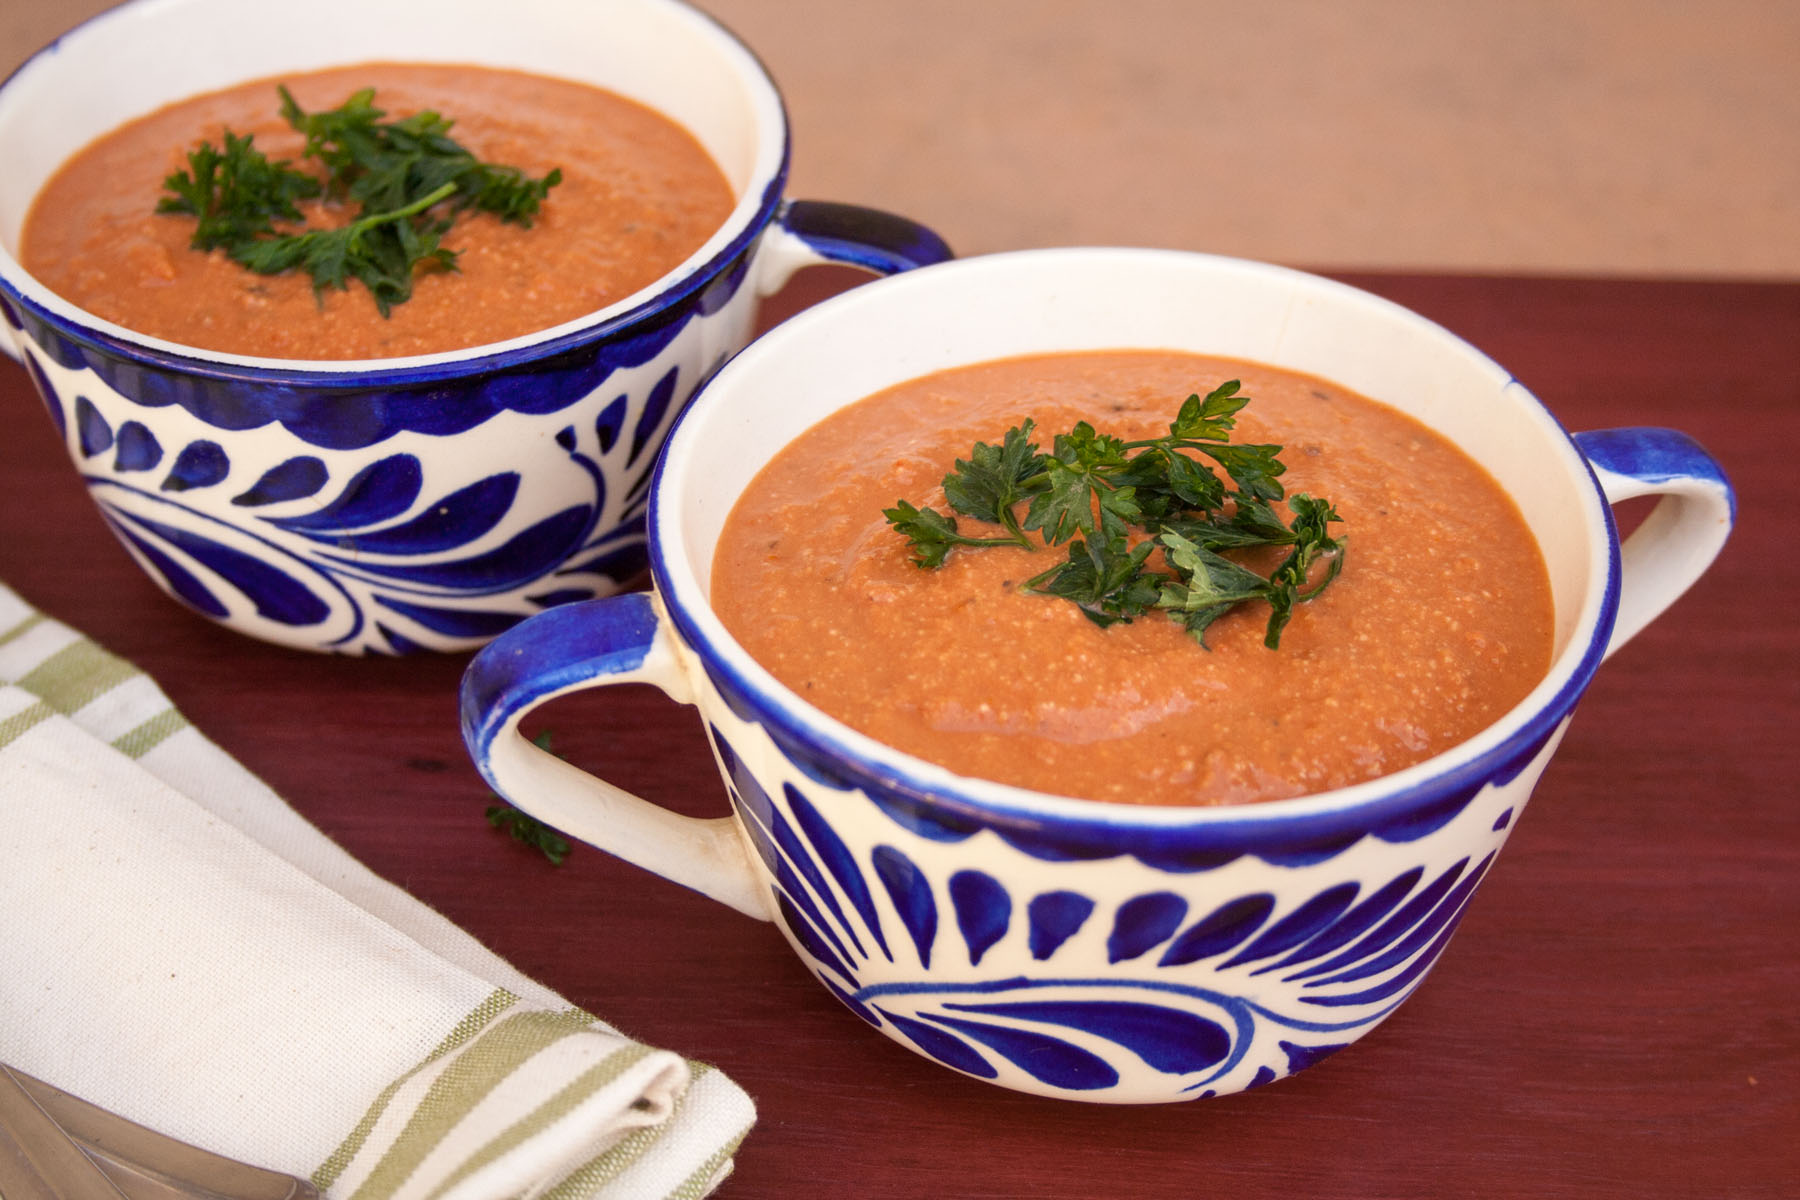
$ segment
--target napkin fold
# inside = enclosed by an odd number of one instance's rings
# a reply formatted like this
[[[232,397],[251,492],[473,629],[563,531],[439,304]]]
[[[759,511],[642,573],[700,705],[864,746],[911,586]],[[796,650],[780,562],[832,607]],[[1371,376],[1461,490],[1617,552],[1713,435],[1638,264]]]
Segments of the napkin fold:
[[[150,678],[0,587],[0,1060],[153,1128],[216,1152],[309,1178],[330,1198],[704,1197],[723,1179],[756,1115],[749,1097],[718,1070],[634,1041],[523,975],[445,918],[363,867],[183,718]]]

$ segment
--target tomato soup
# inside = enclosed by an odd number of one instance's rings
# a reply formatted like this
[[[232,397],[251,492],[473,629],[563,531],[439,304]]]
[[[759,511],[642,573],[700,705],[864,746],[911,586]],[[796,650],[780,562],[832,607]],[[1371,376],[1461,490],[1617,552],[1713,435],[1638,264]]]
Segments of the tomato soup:
[[[1507,494],[1461,451],[1411,418],[1327,381],[1254,363],[1165,352],[1116,351],[1013,358],[935,374],[889,389],[838,412],[793,441],[754,480],[729,516],[715,557],[710,602],[729,630],[779,680],[820,709],[875,739],[958,772],[1047,792],[1125,803],[1219,805],[1291,797],[1353,784],[1407,767],[1467,739],[1525,697],[1549,667],[1553,620],[1547,572],[1535,541]],[[1346,546],[1341,573],[1317,599],[1298,605],[1275,650],[1263,644],[1269,604],[1253,600],[1214,623],[1202,646],[1160,612],[1101,628],[1072,603],[1018,587],[1062,558],[1062,549],[956,548],[939,570],[922,570],[882,512],[901,499],[947,512],[942,480],[978,440],[997,446],[1008,429],[1032,417],[1041,449],[1079,420],[1128,439],[1161,437],[1184,399],[1235,378],[1250,397],[1231,440],[1281,444],[1285,487],[1333,502]],[[968,534],[996,530],[960,517]]]
[[[44,186],[24,226],[21,261],[47,287],[91,313],[138,332],[208,350],[283,358],[364,359],[432,353],[496,342],[555,326],[618,301],[659,279],[700,247],[724,222],[736,201],[720,169],[687,131],[651,109],[599,88],[529,74],[468,66],[381,63],[255,82],[180,102],[123,126],[79,152]],[[428,108],[455,122],[450,135],[482,161],[517,167],[536,178],[557,167],[563,175],[528,228],[485,213],[464,213],[442,242],[458,254],[456,271],[420,270],[411,297],[384,318],[360,283],[316,294],[307,274],[257,275],[217,251],[190,250],[194,218],[155,212],[166,175],[187,169],[187,153],[204,140],[220,146],[224,130],[254,135],[257,150],[301,168],[302,138],[280,117],[277,84],[285,84],[308,112],[337,107],[358,89],[374,87],[374,102],[391,121]],[[309,226],[341,226],[352,214],[348,206],[310,201],[300,205]]]

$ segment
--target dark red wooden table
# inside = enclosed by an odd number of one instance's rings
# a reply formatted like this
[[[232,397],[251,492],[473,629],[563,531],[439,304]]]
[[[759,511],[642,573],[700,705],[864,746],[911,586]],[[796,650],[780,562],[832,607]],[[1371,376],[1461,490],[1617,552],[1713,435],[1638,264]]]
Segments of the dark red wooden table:
[[[725,1197],[1296,1197],[1792,1197],[1800,1194],[1800,543],[1792,498],[1800,472],[1800,285],[1409,276],[1351,278],[1443,322],[1507,365],[1574,429],[1661,423],[1689,431],[1721,458],[1739,491],[1739,530],[1710,576],[1604,667],[1510,844],[1433,975],[1393,1018],[1354,1047],[1304,1074],[1250,1094],[1157,1108],[1106,1108],[1033,1098],[963,1079],[868,1031],[805,974],[774,930],[581,846],[560,869],[489,829],[482,816],[491,798],[461,749],[454,700],[463,657],[338,661],[267,647],[214,627],[163,599],[111,539],[56,441],[22,370],[0,363],[0,578],[40,609],[75,626],[153,674],[189,717],[349,850],[569,998],[641,1038],[718,1064],[752,1093],[761,1111]],[[544,716],[559,752],[672,807],[695,814],[726,811],[703,738],[693,715],[641,686],[556,703]],[[773,305],[777,317],[846,282],[829,271],[803,278]]]

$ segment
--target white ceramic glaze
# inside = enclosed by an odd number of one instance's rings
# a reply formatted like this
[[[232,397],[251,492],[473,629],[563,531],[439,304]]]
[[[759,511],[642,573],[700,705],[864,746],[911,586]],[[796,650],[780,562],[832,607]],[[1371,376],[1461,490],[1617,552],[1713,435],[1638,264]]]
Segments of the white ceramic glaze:
[[[937,266],[855,290],[783,325],[737,357],[708,384],[672,437],[652,488],[654,592],[564,608],[521,625],[478,655],[464,679],[464,734],[483,774],[515,804],[584,839],[752,914],[776,920],[813,974],[869,1024],[941,1063],[1019,1090],[1109,1102],[1165,1102],[1252,1088],[1318,1061],[1376,1025],[1423,980],[1505,841],[1600,660],[1695,581],[1723,545],[1732,521],[1732,494],[1716,463],[1683,435],[1652,429],[1569,436],[1533,396],[1483,354],[1422,317],[1364,292],[1279,267],[1200,255],[1142,250],[1072,249],[1022,252]],[[1247,358],[1325,376],[1412,414],[1458,442],[1514,496],[1546,555],[1556,608],[1554,661],[1543,683],[1500,721],[1452,751],[1380,780],[1310,797],[1229,808],[1140,808],[1050,796],[962,777],[883,747],[823,716],[768,675],[731,639],[707,605],[711,555],[722,522],[749,478],[789,439],[827,414],[885,386],[950,366],[1031,352],[1124,347],[1174,349]],[[517,736],[518,719],[552,695],[627,680],[646,680],[696,707],[711,736],[735,814],[709,822],[671,815],[544,754]],[[1620,555],[1608,504],[1634,492],[1662,494],[1661,506]]]

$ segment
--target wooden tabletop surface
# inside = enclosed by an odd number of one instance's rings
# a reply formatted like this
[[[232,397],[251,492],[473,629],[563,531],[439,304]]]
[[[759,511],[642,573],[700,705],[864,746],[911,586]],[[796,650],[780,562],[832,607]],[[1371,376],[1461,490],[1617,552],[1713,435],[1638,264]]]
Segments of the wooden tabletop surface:
[[[644,1040],[714,1062],[752,1093],[761,1110],[724,1197],[1263,1197],[1792,1197],[1800,1174],[1800,696],[1800,556],[1785,500],[1800,439],[1800,285],[1413,274],[1345,277],[1449,325],[1509,367],[1575,430],[1655,423],[1691,432],[1723,461],[1739,492],[1739,528],[1712,573],[1604,667],[1508,847],[1434,973],[1396,1015],[1355,1046],[1304,1074],[1248,1094],[1155,1108],[1098,1107],[1022,1096],[959,1077],[868,1031],[809,978],[773,929],[581,846],[558,868],[485,824],[490,795],[465,758],[457,731],[455,691],[465,656],[343,661],[268,647],[217,628],[166,600],[128,560],[88,500],[22,370],[0,360],[0,581],[151,673],[194,722],[353,853],[567,997]],[[625,686],[554,704],[544,715],[560,753],[681,811],[716,815],[726,806],[695,716],[647,688]],[[770,320],[847,283],[843,272],[814,271],[775,300]]]

